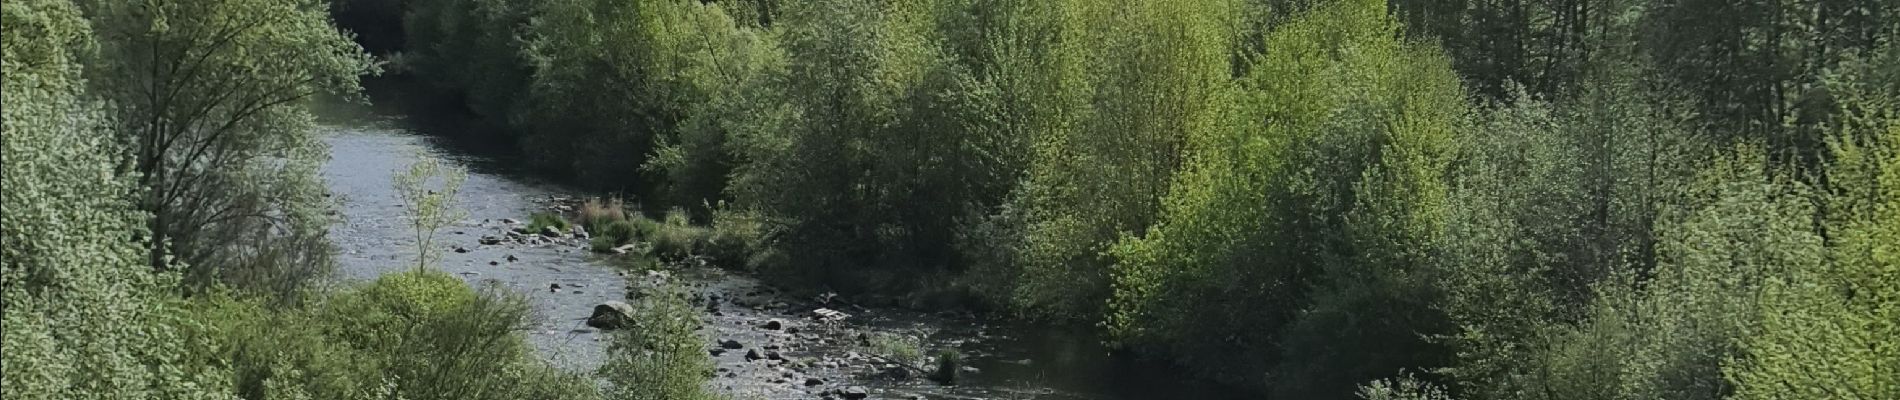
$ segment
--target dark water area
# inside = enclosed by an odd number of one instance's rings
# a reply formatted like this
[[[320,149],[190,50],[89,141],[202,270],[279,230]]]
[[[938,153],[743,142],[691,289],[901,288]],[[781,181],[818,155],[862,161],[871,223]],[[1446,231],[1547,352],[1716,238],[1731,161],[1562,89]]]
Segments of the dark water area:
[[[414,82],[386,78],[367,82],[371,103],[327,101],[318,108],[322,134],[333,155],[322,173],[341,203],[342,222],[331,228],[344,280],[363,280],[414,268],[414,233],[402,219],[402,208],[392,185],[392,176],[418,156],[437,158],[469,170],[455,205],[469,212],[466,219],[438,233],[437,248],[445,258],[435,267],[479,286],[513,291],[527,297],[538,315],[526,334],[540,355],[559,366],[577,371],[591,371],[605,356],[606,335],[585,327],[581,320],[599,302],[627,298],[626,272],[615,259],[586,252],[584,242],[479,244],[481,236],[500,235],[508,228],[500,219],[520,219],[547,208],[550,197],[580,197],[583,193],[548,175],[528,167],[510,139],[476,121],[458,104]],[[716,358],[716,365],[726,370],[711,383],[737,398],[819,398],[825,388],[868,386],[877,398],[984,399],[1235,399],[1259,397],[1248,392],[1194,379],[1172,365],[1112,354],[1093,328],[1057,327],[894,309],[856,309],[842,338],[863,331],[920,337],[926,350],[956,348],[974,370],[961,375],[956,386],[943,386],[924,379],[890,381],[862,369],[803,367],[796,372],[828,381],[822,388],[776,382],[787,367],[756,363],[734,354]],[[844,354],[865,349],[829,339],[758,331],[755,327],[762,319],[783,319],[794,324],[811,324],[802,318],[809,309],[794,305],[729,310],[723,315],[707,315],[706,339],[710,349],[718,339],[735,338],[757,344],[782,343],[788,354],[803,360],[842,359]],[[767,286],[751,276],[712,270],[701,273],[681,273],[679,279],[703,294],[723,293],[727,298]],[[801,303],[792,297],[767,298],[757,303]]]

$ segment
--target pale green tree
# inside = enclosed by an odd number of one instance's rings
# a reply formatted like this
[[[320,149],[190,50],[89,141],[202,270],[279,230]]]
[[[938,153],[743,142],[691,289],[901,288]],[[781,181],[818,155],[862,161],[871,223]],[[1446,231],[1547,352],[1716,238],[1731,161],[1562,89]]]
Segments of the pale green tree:
[[[0,187],[0,287],[0,387],[0,397],[11,399],[213,399],[234,398],[220,389],[230,372],[217,366],[192,364],[185,337],[171,324],[183,324],[176,299],[167,294],[177,275],[151,273],[133,236],[142,230],[145,214],[133,208],[134,181],[114,170],[121,149],[108,132],[110,116],[84,94],[79,61],[92,47],[91,32],[78,7],[67,0],[30,0],[0,4],[0,45],[6,57],[0,61],[1,91],[6,100],[0,132]]]
[[[457,222],[466,217],[467,212],[455,205],[456,196],[466,178],[466,173],[454,165],[446,165],[437,158],[418,152],[410,166],[393,177],[393,184],[403,205],[404,217],[408,219],[413,229],[417,253],[416,266],[419,271],[426,268],[441,258],[440,249],[435,248],[435,236],[441,228]]]

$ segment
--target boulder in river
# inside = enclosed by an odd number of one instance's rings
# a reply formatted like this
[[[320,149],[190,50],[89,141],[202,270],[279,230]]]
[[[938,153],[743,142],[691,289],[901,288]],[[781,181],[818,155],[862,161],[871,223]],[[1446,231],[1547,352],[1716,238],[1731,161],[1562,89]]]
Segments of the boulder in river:
[[[634,308],[625,302],[615,301],[608,301],[595,306],[592,315],[587,319],[586,324],[592,327],[603,329],[621,329],[631,325]]]
[[[851,400],[855,400],[864,399],[869,397],[869,391],[865,387],[859,386],[851,386],[839,391],[839,396],[844,399]]]
[[[755,349],[748,351],[744,358],[748,361],[755,361],[766,358],[762,355]]]
[[[485,245],[497,245],[501,243],[502,239],[498,237],[492,236],[483,236],[479,241],[480,244]]]
[[[719,343],[722,348],[729,349],[739,349],[744,348],[743,344],[735,340],[721,340]]]
[[[760,329],[771,330],[779,330],[783,329],[783,321],[776,319],[771,319],[760,325]]]

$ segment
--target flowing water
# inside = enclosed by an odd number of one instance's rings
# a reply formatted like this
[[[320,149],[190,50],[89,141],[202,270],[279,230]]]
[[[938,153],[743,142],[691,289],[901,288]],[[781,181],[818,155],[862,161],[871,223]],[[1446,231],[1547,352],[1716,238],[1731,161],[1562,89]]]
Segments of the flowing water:
[[[474,285],[518,292],[528,298],[538,314],[527,335],[541,356],[560,366],[583,372],[598,366],[605,355],[606,334],[585,327],[581,320],[599,302],[627,298],[628,279],[612,258],[587,253],[582,242],[478,244],[481,236],[500,236],[508,227],[502,219],[525,220],[529,214],[546,209],[550,198],[578,195],[522,168],[504,142],[486,134],[442,103],[403,83],[370,82],[375,104],[328,102],[319,108],[324,137],[333,155],[323,174],[341,203],[343,221],[332,228],[344,279],[362,280],[415,267],[415,232],[405,222],[391,179],[417,157],[439,158],[469,170],[455,202],[469,217],[439,232],[435,249],[445,256],[435,267],[462,277]],[[711,384],[739,398],[815,398],[850,385],[870,388],[872,398],[1195,399],[1242,398],[1244,392],[1185,377],[1176,368],[1113,356],[1090,330],[1008,323],[899,310],[849,310],[856,314],[841,327],[819,326],[803,318],[813,305],[777,295],[777,291],[750,277],[703,267],[674,276],[700,295],[732,299],[721,313],[705,315],[710,329],[704,331],[709,350],[723,339],[745,341],[747,348],[774,346],[795,362],[750,361],[739,350],[714,357],[721,371]],[[899,334],[921,338],[926,349],[956,348],[966,355],[967,370],[955,385],[940,385],[924,379],[896,380],[884,378],[882,362],[852,356],[865,350],[853,338],[865,333]],[[761,321],[778,319],[805,330],[799,334],[757,329]],[[807,377],[825,383],[806,386]]]

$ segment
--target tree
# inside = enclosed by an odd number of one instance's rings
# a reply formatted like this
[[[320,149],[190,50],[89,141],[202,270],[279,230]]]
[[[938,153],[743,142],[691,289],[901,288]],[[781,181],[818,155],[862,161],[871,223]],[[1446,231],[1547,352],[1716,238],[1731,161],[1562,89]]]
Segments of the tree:
[[[1900,335],[1900,111],[1890,79],[1884,83],[1874,74],[1833,78],[1830,83],[1841,95],[1841,110],[1831,137],[1827,190],[1820,198],[1827,211],[1822,226],[1830,237],[1826,264],[1800,269],[1768,281],[1761,295],[1760,332],[1742,341],[1745,354],[1732,359],[1726,370],[1741,399],[1785,399],[1817,396],[1848,399],[1868,399],[1900,397],[1900,380],[1893,372],[1900,364],[1900,350],[1891,339]],[[1894,45],[1888,43],[1888,58],[1863,71],[1883,71],[1891,75]]]
[[[416,268],[421,271],[440,258],[440,251],[434,247],[435,234],[443,227],[454,223],[465,217],[467,212],[456,207],[454,201],[462,183],[466,178],[466,173],[456,166],[444,166],[440,161],[425,154],[418,153],[414,156],[415,160],[407,170],[394,176],[393,183],[402,201],[405,216],[410,222],[415,231],[416,246],[418,253]]]
[[[0,396],[10,399],[212,399],[233,397],[217,389],[230,372],[217,366],[188,364],[186,340],[172,324],[181,324],[178,304],[165,294],[177,275],[149,273],[139,243],[131,240],[147,215],[134,207],[135,182],[114,170],[121,148],[109,135],[110,115],[84,92],[80,61],[94,49],[90,29],[77,6],[66,0],[31,0],[0,4],[0,45],[6,57],[0,63],[1,90],[6,101],[0,132],[0,187],[0,288],[0,330]]]
[[[327,155],[304,103],[317,94],[355,94],[358,76],[377,71],[366,54],[331,24],[321,1],[270,1],[154,0],[134,2],[100,2],[92,10],[104,50],[98,67],[91,69],[102,95],[110,99],[118,138],[131,149],[130,171],[138,175],[142,210],[151,213],[148,264],[158,270],[185,269],[187,285],[198,289],[219,281],[245,288],[287,295],[328,268],[327,200],[316,170]]]
[[[1018,111],[1012,122],[1033,130],[1027,175],[1011,202],[1023,220],[1023,243],[1018,246],[1023,277],[1016,291],[1017,307],[1041,318],[1071,319],[1099,315],[1112,290],[1108,248],[1124,235],[1140,235],[1157,221],[1176,174],[1189,158],[1186,153],[1192,138],[1224,132],[1230,107],[1232,55],[1239,18],[1234,2],[1136,1],[1113,4],[1086,2],[1052,4],[1052,9],[1027,8],[1030,18],[1050,18],[1028,33],[1049,37],[1047,47],[1023,47],[1031,76],[1009,90],[1053,90],[1045,95],[1015,92],[1012,106],[1031,101],[1048,102]]]
[[[1451,140],[1465,112],[1463,92],[1446,59],[1433,48],[1402,41],[1382,1],[1352,1],[1321,6],[1267,33],[1264,52],[1252,61],[1236,92],[1230,122],[1189,135],[1184,159],[1190,161],[1173,179],[1157,223],[1143,234],[1126,236],[1109,251],[1116,262],[1108,325],[1111,337],[1124,346],[1154,352],[1296,397],[1345,392],[1357,384],[1440,358],[1417,334],[1449,329],[1431,305],[1436,292],[1427,283],[1443,219]]]

